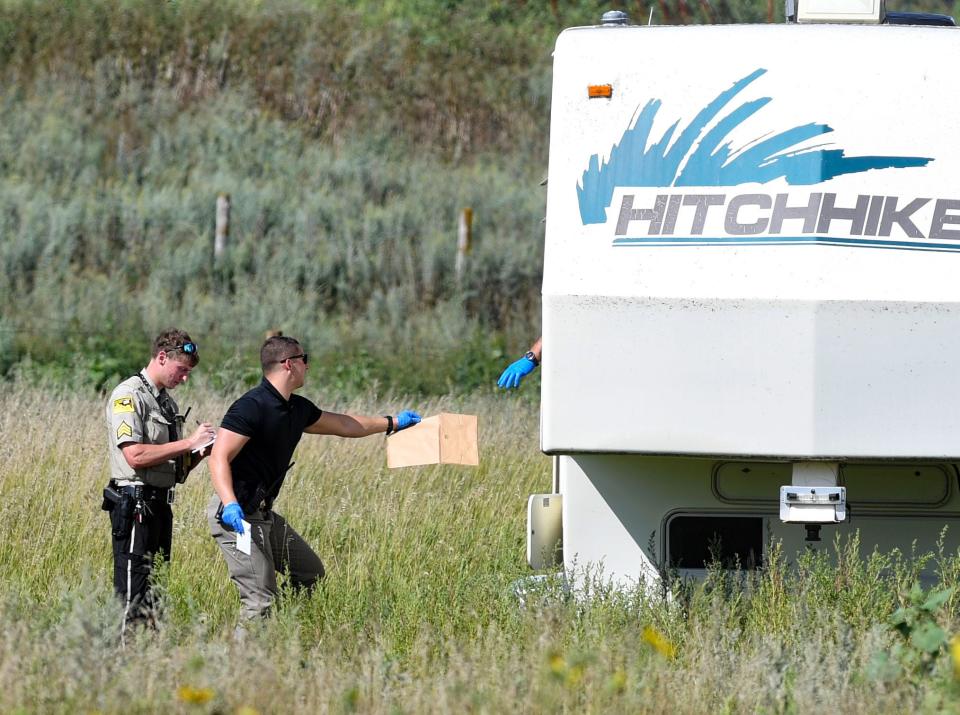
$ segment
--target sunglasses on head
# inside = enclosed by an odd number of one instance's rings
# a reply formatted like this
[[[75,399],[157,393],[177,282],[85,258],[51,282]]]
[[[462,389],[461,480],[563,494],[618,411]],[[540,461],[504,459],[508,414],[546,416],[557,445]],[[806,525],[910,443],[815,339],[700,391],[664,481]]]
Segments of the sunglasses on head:
[[[187,341],[180,345],[168,349],[166,352],[174,352],[179,351],[187,355],[195,355],[199,352],[196,343]]]

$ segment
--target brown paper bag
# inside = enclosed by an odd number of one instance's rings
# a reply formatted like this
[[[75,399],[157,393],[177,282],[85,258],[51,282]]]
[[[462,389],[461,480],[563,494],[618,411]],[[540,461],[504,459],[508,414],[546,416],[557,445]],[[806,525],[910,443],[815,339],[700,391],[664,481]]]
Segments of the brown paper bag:
[[[387,463],[389,468],[433,464],[461,464],[475,466],[479,464],[477,429],[477,416],[451,413],[442,413],[425,419],[418,424],[388,437],[387,442]]]

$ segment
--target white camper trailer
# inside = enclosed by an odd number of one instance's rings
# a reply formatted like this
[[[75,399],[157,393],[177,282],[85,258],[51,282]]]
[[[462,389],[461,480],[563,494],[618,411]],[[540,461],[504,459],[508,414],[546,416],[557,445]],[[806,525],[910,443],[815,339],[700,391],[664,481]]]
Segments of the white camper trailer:
[[[834,535],[859,533],[863,549],[933,549],[946,525],[946,548],[960,546],[960,226],[960,95],[955,90],[960,34],[956,27],[904,25],[911,17],[885,17],[881,0],[852,1],[800,0],[794,23],[749,26],[630,26],[615,14],[602,26],[567,29],[557,39],[554,62],[543,296],[542,450],[555,458],[554,493],[530,497],[528,555],[533,567],[546,568],[555,557],[567,571],[586,567],[624,585],[648,581],[659,563],[696,575],[712,557],[747,568],[762,564],[770,539],[781,540],[788,555],[805,548],[828,548]]]

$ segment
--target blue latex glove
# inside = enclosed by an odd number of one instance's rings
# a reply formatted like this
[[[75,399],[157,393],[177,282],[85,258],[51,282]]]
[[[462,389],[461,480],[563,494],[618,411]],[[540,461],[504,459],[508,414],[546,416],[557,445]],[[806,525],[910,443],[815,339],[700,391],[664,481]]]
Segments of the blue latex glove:
[[[404,410],[397,416],[396,425],[396,431],[401,430],[413,425],[417,424],[421,421],[421,417],[417,412],[410,410]]]
[[[523,378],[532,372],[536,365],[533,361],[526,357],[521,357],[506,368],[501,375],[497,383],[499,387],[508,389],[515,388],[519,386]]]
[[[233,531],[239,534],[244,534],[244,529],[242,523],[245,515],[240,505],[235,501],[224,506],[221,517],[223,522]]]

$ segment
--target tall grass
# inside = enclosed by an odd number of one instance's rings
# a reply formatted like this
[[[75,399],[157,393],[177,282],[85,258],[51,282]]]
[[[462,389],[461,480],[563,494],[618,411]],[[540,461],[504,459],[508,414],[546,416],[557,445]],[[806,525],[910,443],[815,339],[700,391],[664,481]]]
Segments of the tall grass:
[[[111,596],[107,518],[98,509],[106,467],[102,399],[91,393],[17,383],[0,396],[0,710],[31,712],[554,712],[808,712],[823,709],[846,712],[950,711],[960,706],[960,693],[949,656],[941,656],[923,673],[891,663],[878,670],[878,657],[902,641],[887,621],[921,568],[917,557],[895,553],[859,559],[856,544],[837,544],[836,563],[814,554],[789,567],[775,550],[755,575],[712,570],[704,583],[677,587],[668,601],[655,593],[610,591],[598,580],[589,599],[570,597],[559,580],[525,586],[524,607],[515,593],[527,571],[523,562],[525,496],[550,488],[550,461],[537,451],[537,406],[521,400],[483,395],[442,398],[419,404],[394,396],[339,398],[309,386],[304,392],[329,408],[379,412],[412,404],[428,414],[441,409],[475,412],[480,416],[481,467],[437,466],[387,471],[381,438],[346,440],[305,436],[294,472],[277,506],[324,559],[329,575],[310,597],[284,591],[275,615],[240,643],[232,637],[240,605],[221,558],[204,525],[203,508],[211,489],[204,466],[179,491],[175,514],[174,561],[159,574],[168,611],[159,631],[134,637],[122,651],[118,638],[119,608]],[[199,417],[219,419],[230,398],[208,387],[188,384],[178,397]],[[959,585],[960,561],[956,554],[934,554],[944,588]],[[936,615],[950,634],[958,630],[956,595]]]

